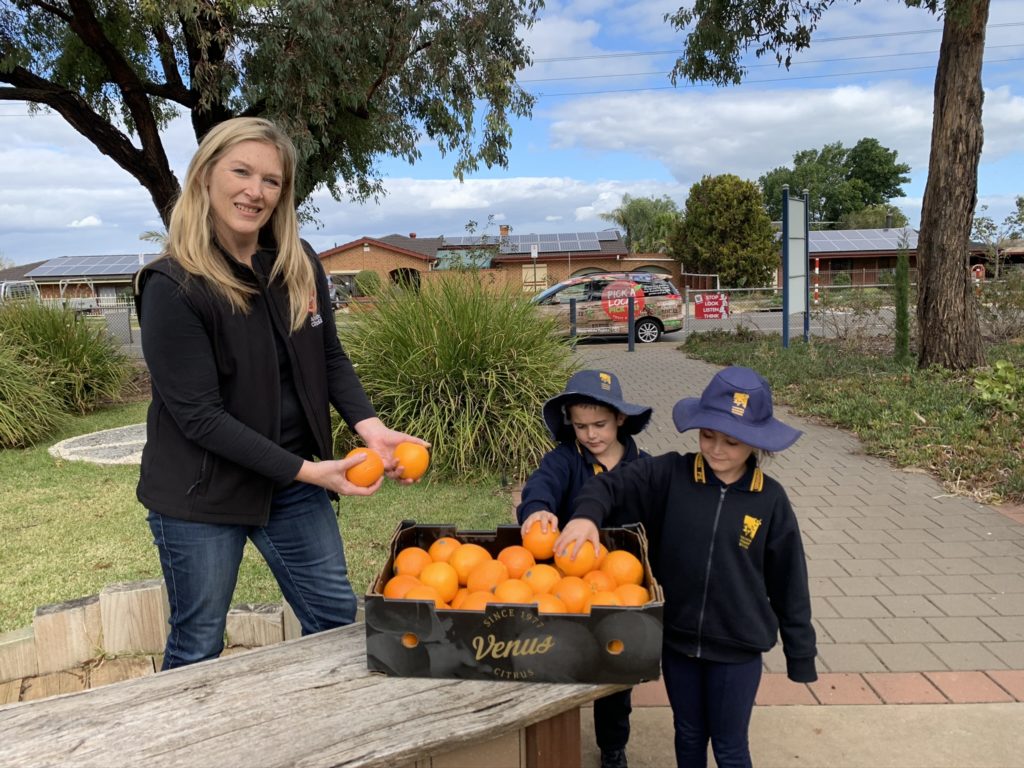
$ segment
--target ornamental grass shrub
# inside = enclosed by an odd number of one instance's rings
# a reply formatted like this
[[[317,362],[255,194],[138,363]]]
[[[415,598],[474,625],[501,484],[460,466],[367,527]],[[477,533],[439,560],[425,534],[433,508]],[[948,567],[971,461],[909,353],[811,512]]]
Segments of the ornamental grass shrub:
[[[0,332],[0,448],[26,448],[51,433],[61,425],[64,416],[60,400],[48,385],[44,373],[39,367],[25,364],[19,348],[10,343],[6,335]]]
[[[70,413],[84,414],[106,401],[117,399],[132,376],[132,363],[99,328],[92,327],[69,310],[48,307],[35,303],[18,303],[0,308],[0,331],[6,344],[14,348],[25,365],[41,370],[49,390],[60,400],[61,409]]]
[[[369,397],[388,426],[423,438],[432,444],[431,476],[455,479],[490,476],[512,481],[525,478],[551,444],[539,412],[545,400],[560,391],[576,367],[569,344],[556,336],[554,319],[541,317],[525,295],[488,284],[480,272],[472,271],[446,273],[443,278],[426,282],[419,291],[396,286],[380,293],[375,311],[352,315],[340,328],[341,341],[355,365]],[[357,439],[340,424],[335,431],[339,454],[351,448]]]

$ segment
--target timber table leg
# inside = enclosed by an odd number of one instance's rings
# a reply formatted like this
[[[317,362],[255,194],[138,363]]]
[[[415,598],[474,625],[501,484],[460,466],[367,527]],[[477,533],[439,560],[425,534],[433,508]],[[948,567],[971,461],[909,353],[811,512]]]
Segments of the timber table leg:
[[[532,726],[526,728],[526,768],[581,768],[580,709],[576,707]]]

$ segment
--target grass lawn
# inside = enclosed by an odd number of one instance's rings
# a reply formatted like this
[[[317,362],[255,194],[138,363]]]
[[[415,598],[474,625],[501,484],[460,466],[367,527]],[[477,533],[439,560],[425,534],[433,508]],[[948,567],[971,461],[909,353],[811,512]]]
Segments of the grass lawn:
[[[79,462],[55,461],[47,452],[48,445],[75,435],[144,421],[147,402],[112,407],[85,417],[70,419],[66,428],[46,444],[27,450],[0,450],[0,473],[4,488],[0,501],[0,575],[0,633],[30,624],[35,607],[94,594],[110,583],[160,577],[159,562],[145,518],[145,511],[135,498],[138,466],[102,466]],[[362,593],[383,562],[389,538],[400,520],[411,519],[424,523],[453,523],[467,529],[490,529],[512,520],[510,495],[497,484],[468,486],[425,481],[410,487],[388,482],[373,498],[342,498],[340,519],[351,577],[357,593]],[[246,550],[234,602],[273,602],[281,599],[277,586],[257,551],[250,545]]]
[[[775,399],[797,412],[856,433],[869,454],[884,458],[901,467],[918,467],[936,474],[952,492],[970,495],[985,503],[1024,502],[1024,391],[1007,392],[1006,407],[982,399],[974,381],[988,372],[952,372],[941,369],[922,370],[897,365],[892,358],[892,339],[874,339],[857,342],[799,341],[784,350],[779,337],[748,333],[703,333],[692,335],[681,349],[691,356],[724,365],[744,365],[756,369],[771,382]],[[1024,345],[1018,342],[995,345],[986,350],[989,364],[1004,359],[1024,371]]]

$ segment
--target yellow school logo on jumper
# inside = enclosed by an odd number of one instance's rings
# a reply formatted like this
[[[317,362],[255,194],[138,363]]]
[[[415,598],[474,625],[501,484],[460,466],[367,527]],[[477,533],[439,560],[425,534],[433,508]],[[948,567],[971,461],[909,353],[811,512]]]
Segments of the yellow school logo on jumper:
[[[762,523],[761,519],[755,518],[745,514],[744,518],[742,532],[739,541],[740,548],[748,549]]]
[[[735,392],[733,396],[733,402],[731,410],[732,414],[742,417],[743,416],[747,406],[750,394],[741,392]]]
[[[611,386],[611,375],[607,373],[601,372],[599,375],[602,390],[610,390]]]

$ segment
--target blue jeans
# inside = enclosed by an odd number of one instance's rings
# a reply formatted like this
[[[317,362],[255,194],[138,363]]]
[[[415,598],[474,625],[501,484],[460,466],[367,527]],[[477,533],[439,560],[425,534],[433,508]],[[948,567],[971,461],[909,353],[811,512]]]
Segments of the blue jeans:
[[[170,604],[170,627],[162,669],[169,669],[217,657],[223,649],[227,613],[233,595],[246,540],[250,538],[266,560],[305,635],[354,622],[357,601],[348,578],[343,546],[334,510],[324,489],[297,482],[274,494],[267,526],[225,525],[181,520],[151,511],[147,517],[158,550]]]
[[[707,746],[710,739],[716,763],[721,768],[751,768],[748,735],[750,719],[762,673],[762,661],[760,656],[746,663],[722,663],[692,657],[673,651],[666,646],[663,650],[662,671],[673,714],[675,733],[674,743],[678,768],[704,768],[707,764]]]

